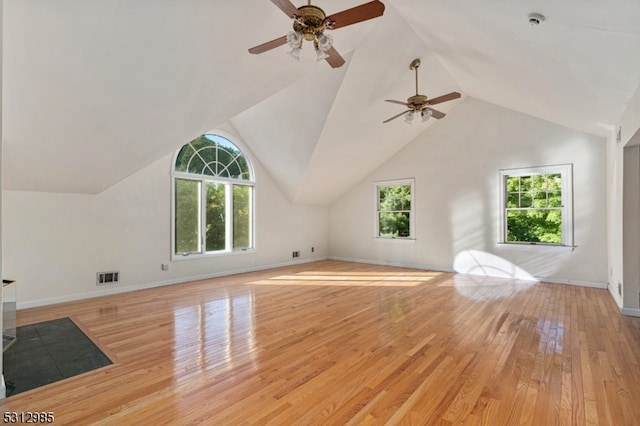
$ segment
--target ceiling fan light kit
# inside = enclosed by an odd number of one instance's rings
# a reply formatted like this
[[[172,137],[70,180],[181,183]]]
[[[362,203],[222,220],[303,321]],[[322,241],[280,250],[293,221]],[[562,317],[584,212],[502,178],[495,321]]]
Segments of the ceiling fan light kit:
[[[404,115],[405,121],[406,123],[411,124],[412,124],[414,113],[413,111],[407,111]]]
[[[333,46],[333,38],[329,35],[324,33],[325,30],[333,29],[334,21],[327,19],[323,10],[318,7],[310,5],[310,1],[307,6],[298,7],[299,14],[292,15],[293,23],[293,30],[287,34],[287,42],[291,48],[289,55],[300,61],[300,53],[302,46],[304,40],[313,41],[317,56],[317,62],[330,57],[326,52]]]
[[[408,98],[406,102],[394,100],[384,100],[387,102],[403,105],[408,109],[382,122],[386,123],[403,115],[407,123],[411,124],[415,116],[419,114],[423,122],[427,122],[431,116],[439,120],[447,115],[430,107],[430,106],[440,103],[460,98],[461,94],[457,92],[453,92],[431,99],[424,95],[419,94],[418,89],[418,69],[421,63],[420,59],[414,59],[410,64],[409,68],[415,71],[416,94]]]

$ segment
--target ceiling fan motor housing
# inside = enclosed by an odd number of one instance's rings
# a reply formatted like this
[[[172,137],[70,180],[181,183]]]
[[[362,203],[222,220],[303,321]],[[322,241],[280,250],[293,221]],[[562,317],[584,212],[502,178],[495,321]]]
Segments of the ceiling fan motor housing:
[[[425,107],[429,105],[428,99],[427,96],[418,94],[408,98],[407,103],[411,109],[416,110],[421,110]]]
[[[306,5],[298,8],[299,14],[294,16],[293,30],[302,34],[305,40],[310,41],[314,40],[326,29],[332,29],[333,21],[326,19],[326,14],[321,8],[311,5]]]

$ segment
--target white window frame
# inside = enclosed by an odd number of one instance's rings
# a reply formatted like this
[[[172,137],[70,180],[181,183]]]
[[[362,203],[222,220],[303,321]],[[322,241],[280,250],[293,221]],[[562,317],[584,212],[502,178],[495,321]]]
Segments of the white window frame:
[[[373,236],[375,240],[380,241],[407,242],[412,242],[416,240],[415,233],[415,178],[407,178],[405,179],[400,179],[374,182],[373,188],[374,194],[374,227]],[[409,214],[409,228],[410,235],[407,237],[394,237],[380,236],[379,221],[379,207],[380,203],[379,198],[379,190],[381,187],[404,186],[409,184],[411,193],[411,208],[408,210]]]
[[[256,248],[255,233],[256,212],[255,205],[255,174],[251,160],[238,142],[234,140],[234,137],[223,131],[215,130],[206,133],[226,139],[237,147],[245,158],[251,175],[251,180],[242,180],[181,172],[175,170],[176,161],[182,146],[174,153],[171,164],[171,260],[175,261],[254,252]],[[225,221],[225,235],[229,237],[225,239],[225,250],[207,252],[204,239],[202,222],[206,216],[206,206],[202,201],[206,199],[206,188],[207,182],[226,185],[225,196],[225,217],[233,217],[233,186],[235,185],[251,187],[249,202],[251,211],[250,236],[250,247],[236,250],[233,249],[233,243],[232,220]],[[190,180],[200,182],[199,206],[200,252],[183,253],[176,253],[175,228],[176,179]]]
[[[573,223],[574,219],[573,212],[573,168],[571,164],[556,165],[520,168],[499,170],[499,194],[500,228],[499,243],[511,246],[551,248],[569,248],[573,249],[574,245],[573,234]],[[521,242],[507,241],[507,203],[508,199],[507,188],[507,177],[539,175],[540,174],[560,174],[562,182],[562,243],[530,242]]]

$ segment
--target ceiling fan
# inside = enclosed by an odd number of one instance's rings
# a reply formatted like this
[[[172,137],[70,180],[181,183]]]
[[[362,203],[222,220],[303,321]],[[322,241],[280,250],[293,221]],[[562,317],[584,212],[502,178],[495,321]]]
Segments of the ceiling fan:
[[[385,7],[383,3],[377,0],[373,1],[327,16],[321,8],[311,5],[312,1],[308,0],[308,4],[297,8],[288,0],[271,0],[274,4],[293,20],[293,30],[286,35],[254,47],[250,48],[249,52],[253,54],[260,54],[288,43],[291,48],[290,55],[299,61],[303,40],[313,41],[317,56],[317,60],[326,60],[332,68],[342,67],[345,61],[333,46],[333,40],[331,35],[325,33],[325,30],[333,30],[381,16],[384,12]]]
[[[411,62],[409,69],[415,70],[416,78],[416,95],[409,97],[406,102],[394,100],[384,100],[387,102],[399,104],[406,106],[408,109],[382,122],[386,123],[405,114],[405,121],[411,123],[415,115],[419,114],[422,118],[423,122],[428,120],[431,117],[438,119],[444,118],[446,114],[432,108],[430,106],[455,99],[460,98],[461,94],[457,92],[453,92],[431,99],[424,95],[420,95],[418,92],[418,69],[421,63],[420,59],[416,59]]]

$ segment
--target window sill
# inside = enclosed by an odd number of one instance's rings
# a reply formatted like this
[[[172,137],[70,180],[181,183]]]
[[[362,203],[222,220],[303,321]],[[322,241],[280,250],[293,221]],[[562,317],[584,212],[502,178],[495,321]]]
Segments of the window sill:
[[[403,238],[395,237],[397,238],[389,237],[374,237],[374,241],[378,242],[387,243],[409,244],[411,244],[415,243],[416,239],[414,238]]]
[[[557,253],[572,253],[577,246],[559,245],[539,243],[510,243],[500,242],[496,244],[500,248],[504,248],[528,251],[545,251]]]
[[[171,260],[174,261],[180,261],[202,259],[207,259],[211,258],[238,255],[242,255],[251,253],[255,253],[256,249],[245,249],[247,250],[242,250],[227,252],[219,252],[200,254],[202,253],[194,253],[186,255],[177,254],[173,254]]]

